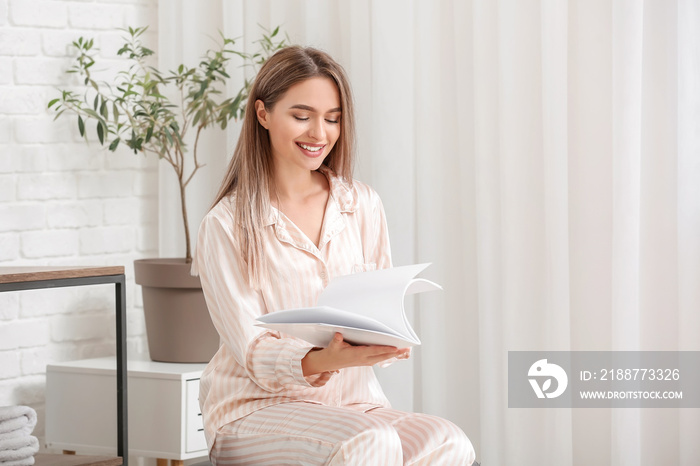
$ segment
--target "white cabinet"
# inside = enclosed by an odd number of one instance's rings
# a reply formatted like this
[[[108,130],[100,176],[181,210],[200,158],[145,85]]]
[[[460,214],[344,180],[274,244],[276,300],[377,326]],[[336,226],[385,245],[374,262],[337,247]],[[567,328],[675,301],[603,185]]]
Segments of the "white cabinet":
[[[130,455],[176,460],[182,460],[206,456],[207,451],[198,399],[200,376],[206,364],[189,364],[163,363],[141,360],[128,360],[128,438]],[[46,416],[46,441],[49,448],[75,451],[86,454],[115,454],[117,434],[116,413],[115,358],[92,359],[47,365]]]

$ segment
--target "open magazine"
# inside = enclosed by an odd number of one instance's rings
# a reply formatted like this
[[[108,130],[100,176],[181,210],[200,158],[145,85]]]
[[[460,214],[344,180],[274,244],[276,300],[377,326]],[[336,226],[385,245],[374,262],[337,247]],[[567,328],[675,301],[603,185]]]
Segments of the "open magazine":
[[[327,346],[336,332],[342,333],[346,342],[359,345],[387,345],[401,348],[420,345],[420,341],[407,319],[404,308],[405,295],[441,289],[439,285],[427,280],[415,277],[431,264],[416,264],[354,274],[338,277],[332,280],[322,293],[315,307],[276,311],[259,317],[257,325],[303,339],[316,346],[323,347]]]

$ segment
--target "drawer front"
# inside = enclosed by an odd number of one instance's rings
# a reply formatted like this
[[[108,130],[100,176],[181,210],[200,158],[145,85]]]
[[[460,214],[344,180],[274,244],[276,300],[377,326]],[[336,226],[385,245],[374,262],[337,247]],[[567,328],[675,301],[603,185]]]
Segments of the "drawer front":
[[[199,391],[199,379],[194,380],[187,380],[186,385],[187,408],[186,419],[186,452],[189,453],[207,449],[204,433],[202,417],[198,401]]]

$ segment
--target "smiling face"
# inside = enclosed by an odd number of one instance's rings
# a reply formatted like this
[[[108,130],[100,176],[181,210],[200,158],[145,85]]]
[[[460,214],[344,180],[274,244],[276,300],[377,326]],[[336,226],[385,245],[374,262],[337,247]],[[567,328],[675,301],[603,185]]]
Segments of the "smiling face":
[[[340,135],[341,104],[337,86],[331,79],[324,77],[314,77],[293,85],[274,106],[270,111],[266,110],[262,101],[256,101],[256,113],[260,124],[268,130],[275,170],[279,173],[293,173],[301,170],[310,171],[317,170],[333,148]]]

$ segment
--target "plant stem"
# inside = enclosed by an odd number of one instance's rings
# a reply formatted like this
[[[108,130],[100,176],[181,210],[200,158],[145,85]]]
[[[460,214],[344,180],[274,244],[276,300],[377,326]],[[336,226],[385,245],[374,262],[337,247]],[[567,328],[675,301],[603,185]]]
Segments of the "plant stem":
[[[198,128],[193,149],[194,168],[185,182],[184,185],[187,186],[194,175],[200,167],[197,157],[197,151],[199,140],[200,134],[204,127],[200,125]]]
[[[186,203],[186,187],[181,177],[179,181],[181,200],[181,206],[184,229],[185,234],[186,250],[186,263],[192,263],[191,246],[190,235]]]

